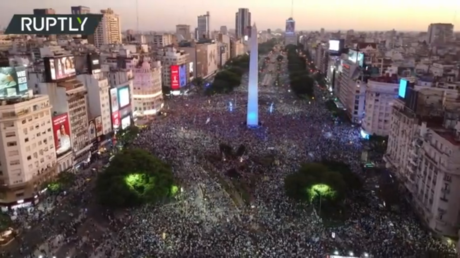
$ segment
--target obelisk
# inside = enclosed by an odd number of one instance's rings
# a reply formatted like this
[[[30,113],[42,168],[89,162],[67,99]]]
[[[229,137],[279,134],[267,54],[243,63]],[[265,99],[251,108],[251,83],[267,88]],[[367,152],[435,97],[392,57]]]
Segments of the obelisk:
[[[256,127],[259,125],[258,116],[258,62],[259,64],[258,55],[258,34],[257,29],[255,23],[251,29],[251,33],[249,41],[250,59],[249,67],[248,88],[248,93],[247,116],[247,127]]]

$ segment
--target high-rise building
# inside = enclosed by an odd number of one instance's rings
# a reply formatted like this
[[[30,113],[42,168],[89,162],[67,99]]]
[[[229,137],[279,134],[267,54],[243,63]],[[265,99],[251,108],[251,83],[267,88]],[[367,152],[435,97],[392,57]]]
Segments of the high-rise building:
[[[51,116],[51,105],[47,95],[34,95],[30,92],[28,97],[12,99],[7,99],[1,100],[0,111],[0,122],[2,125],[0,128],[0,169],[2,173],[0,175],[0,182],[3,194],[0,200],[0,206],[12,208],[30,206],[38,201],[38,194],[41,189],[39,187],[46,179],[56,174],[56,167],[55,138],[53,133],[57,128],[53,127]]]
[[[220,56],[219,58],[219,51],[218,47],[219,45],[215,42],[205,42],[201,43],[196,43],[196,76],[199,77],[205,78],[210,76],[216,72],[218,68]]]
[[[453,28],[454,30],[454,25],[449,23],[434,23],[429,25],[427,38],[427,42],[429,45],[434,44],[443,44],[449,42],[450,42],[454,39]]]
[[[103,16],[101,21],[95,32],[93,42],[96,47],[99,47],[103,45],[109,44],[122,43],[121,23],[119,15],[114,13],[112,9],[108,9],[100,11]]]
[[[180,71],[181,67],[187,67],[190,61],[189,54],[184,51],[177,50],[173,47],[169,47],[162,49],[160,56],[162,67],[162,82],[164,87],[169,87],[173,90],[179,90],[181,86],[180,79],[179,77],[181,76]]]
[[[82,14],[80,15],[88,14],[90,13],[90,9],[89,7],[81,6],[72,6],[71,9],[71,14],[78,15]]]
[[[176,34],[178,37],[178,41],[185,40],[189,40],[191,39],[191,35],[190,26],[191,25],[179,24],[177,25],[176,26]]]
[[[148,57],[144,57],[133,70],[134,79],[133,84],[133,110],[134,108],[133,117],[139,116],[152,115],[157,113],[163,107],[163,99],[162,84],[161,71],[162,69],[160,61],[153,61],[149,63],[150,59]]]
[[[250,34],[248,34],[247,27],[252,25],[251,24],[251,13],[250,13],[248,8],[239,8],[237,13],[235,15],[235,33],[237,38],[244,38],[244,36],[250,36]]]
[[[226,34],[228,33],[227,26],[221,26],[220,29],[220,33],[224,35],[228,35]]]
[[[206,14],[198,16],[197,19],[197,27],[196,40],[199,40],[204,38],[206,39],[210,39],[210,15],[209,10]]]

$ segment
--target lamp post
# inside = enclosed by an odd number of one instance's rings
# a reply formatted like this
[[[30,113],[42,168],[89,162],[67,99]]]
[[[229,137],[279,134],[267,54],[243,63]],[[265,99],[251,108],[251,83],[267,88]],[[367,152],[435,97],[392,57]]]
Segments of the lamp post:
[[[321,213],[322,198],[321,192],[315,189],[314,190],[316,193],[317,194],[319,195],[319,216]]]

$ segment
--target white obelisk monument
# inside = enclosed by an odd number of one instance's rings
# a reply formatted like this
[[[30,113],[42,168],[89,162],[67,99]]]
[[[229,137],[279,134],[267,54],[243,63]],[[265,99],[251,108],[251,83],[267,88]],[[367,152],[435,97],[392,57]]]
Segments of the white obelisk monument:
[[[248,89],[248,94],[247,117],[247,127],[256,127],[259,125],[258,114],[258,62],[259,64],[258,55],[258,34],[257,29],[255,23],[251,29],[251,33],[249,41],[250,61],[249,66]]]

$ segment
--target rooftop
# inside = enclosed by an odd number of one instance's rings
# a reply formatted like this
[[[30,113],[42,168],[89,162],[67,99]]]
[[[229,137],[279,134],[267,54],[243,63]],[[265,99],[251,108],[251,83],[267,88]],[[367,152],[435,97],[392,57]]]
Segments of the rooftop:
[[[387,76],[373,77],[369,78],[369,81],[373,81],[385,83],[398,84],[399,82],[399,78],[395,75],[391,75],[393,76]]]
[[[460,142],[454,133],[455,132],[449,131],[437,131],[435,130],[436,133],[443,138],[449,142],[453,145],[456,146],[460,146]]]

